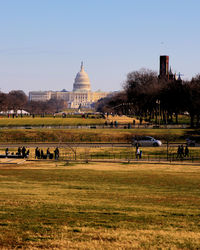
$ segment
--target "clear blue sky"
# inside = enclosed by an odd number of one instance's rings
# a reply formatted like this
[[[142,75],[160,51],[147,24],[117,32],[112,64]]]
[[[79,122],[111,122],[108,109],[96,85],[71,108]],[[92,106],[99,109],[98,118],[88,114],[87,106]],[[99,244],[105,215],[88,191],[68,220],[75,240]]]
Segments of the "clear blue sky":
[[[64,89],[71,90],[75,76],[79,70],[81,61],[84,61],[85,69],[90,78],[93,90],[101,89],[107,91],[121,89],[128,72],[139,69],[143,67],[158,71],[159,67],[159,54],[166,54],[170,56],[170,63],[174,71],[184,73],[184,78],[189,79],[200,71],[200,0],[93,0],[0,0],[0,87],[2,91],[7,92],[14,89],[20,89],[26,92],[33,90],[59,90]]]

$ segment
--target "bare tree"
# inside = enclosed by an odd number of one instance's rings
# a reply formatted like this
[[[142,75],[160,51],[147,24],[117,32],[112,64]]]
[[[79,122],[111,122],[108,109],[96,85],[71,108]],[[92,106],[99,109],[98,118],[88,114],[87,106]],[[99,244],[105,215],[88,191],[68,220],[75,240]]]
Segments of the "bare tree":
[[[190,116],[190,126],[193,127],[194,127],[195,123],[194,125],[195,118],[196,116],[196,126],[199,126],[200,114],[200,74],[196,75],[198,76],[193,77],[191,81],[186,83],[185,86],[187,95],[186,96],[186,110],[189,112]]]
[[[127,78],[124,84],[124,88],[126,92],[128,101],[133,104],[135,109],[135,113],[140,116],[147,116],[148,113],[153,111],[155,105],[158,92],[158,78],[156,72],[153,71],[148,69],[140,69],[142,70],[130,72],[127,76]]]
[[[8,101],[7,94],[0,92],[0,111],[6,111],[8,106]]]
[[[19,90],[13,90],[8,93],[8,103],[9,109],[13,109],[15,112],[19,109],[20,110],[24,109],[27,103],[27,97],[25,93],[23,91]]]

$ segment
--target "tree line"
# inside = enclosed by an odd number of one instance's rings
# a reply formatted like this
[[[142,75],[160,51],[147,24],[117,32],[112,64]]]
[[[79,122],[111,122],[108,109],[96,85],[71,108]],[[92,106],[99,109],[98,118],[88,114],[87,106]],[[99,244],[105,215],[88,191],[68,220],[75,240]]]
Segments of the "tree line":
[[[127,78],[123,85],[123,90],[113,96],[102,99],[96,104],[97,111],[104,112],[121,114],[134,115],[141,117],[150,122],[153,120],[158,123],[169,124],[173,122],[178,123],[180,114],[187,114],[190,118],[190,127],[200,127],[200,74],[197,75],[189,81],[183,81],[179,78],[173,77],[169,80],[168,78],[159,78],[156,72],[148,69],[141,69],[141,70],[128,73]]]
[[[24,110],[30,113],[31,114],[52,114],[56,112],[62,111],[65,106],[65,104],[64,100],[51,99],[47,101],[42,102],[40,101],[29,101],[27,96],[23,91],[19,90],[13,90],[8,93],[6,93],[0,92],[0,111],[7,112],[11,110],[13,110],[16,114],[17,110]]]

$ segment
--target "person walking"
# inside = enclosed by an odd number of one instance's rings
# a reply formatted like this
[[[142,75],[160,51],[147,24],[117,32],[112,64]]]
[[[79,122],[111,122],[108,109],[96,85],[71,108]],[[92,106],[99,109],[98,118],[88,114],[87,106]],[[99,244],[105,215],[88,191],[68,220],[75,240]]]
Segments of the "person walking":
[[[189,157],[189,150],[187,145],[185,148],[185,155],[184,153],[185,157]]]
[[[35,152],[35,159],[39,159],[40,157],[40,149],[39,151],[38,147],[36,147]]]
[[[54,151],[55,156],[55,160],[58,160],[59,156],[59,150],[57,146],[56,149]]]
[[[50,159],[50,151],[48,147],[47,149],[47,153],[46,151],[47,157],[47,159]]]
[[[181,146],[179,144],[177,151],[177,159],[180,158],[181,158]]]
[[[136,149],[136,159],[140,158],[140,150],[138,146]]]
[[[60,159],[59,158],[59,150],[57,146],[56,151],[56,160]]]
[[[38,155],[38,147],[36,147],[35,152],[35,159],[37,159]]]

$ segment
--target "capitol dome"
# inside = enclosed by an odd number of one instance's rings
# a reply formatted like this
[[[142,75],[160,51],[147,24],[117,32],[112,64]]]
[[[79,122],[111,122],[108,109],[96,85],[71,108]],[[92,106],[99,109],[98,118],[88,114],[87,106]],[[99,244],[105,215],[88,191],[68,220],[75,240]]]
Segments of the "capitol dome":
[[[73,86],[73,91],[80,92],[86,92],[91,91],[90,81],[88,75],[84,70],[83,65],[83,63],[81,63],[81,67],[80,72],[77,73]]]

